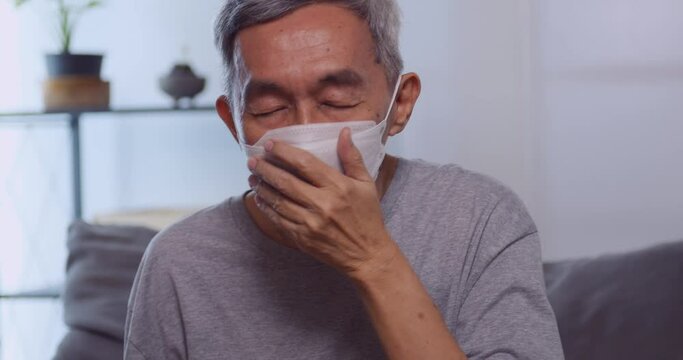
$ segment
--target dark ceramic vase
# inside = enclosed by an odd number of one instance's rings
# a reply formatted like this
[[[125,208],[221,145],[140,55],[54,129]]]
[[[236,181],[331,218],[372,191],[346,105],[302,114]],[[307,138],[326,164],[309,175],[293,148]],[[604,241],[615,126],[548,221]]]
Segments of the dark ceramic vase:
[[[192,99],[204,89],[205,85],[205,79],[196,75],[188,64],[177,64],[172,69],[170,73],[160,79],[160,86],[163,91],[174,99],[174,108],[181,108],[181,99],[188,98],[191,106],[192,106]]]
[[[50,78],[57,78],[67,76],[91,76],[99,78],[100,75],[103,56],[101,55],[77,54],[63,53],[61,54],[50,54],[46,55],[46,59],[48,72]]]

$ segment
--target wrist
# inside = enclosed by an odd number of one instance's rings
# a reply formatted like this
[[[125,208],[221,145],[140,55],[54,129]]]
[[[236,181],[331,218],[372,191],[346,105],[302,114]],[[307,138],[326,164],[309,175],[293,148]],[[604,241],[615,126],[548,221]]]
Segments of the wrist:
[[[401,269],[401,265],[404,261],[404,257],[400,249],[390,238],[386,246],[381,249],[371,258],[360,265],[353,271],[347,274],[357,287],[363,289],[374,288],[389,281],[393,278],[400,277]]]

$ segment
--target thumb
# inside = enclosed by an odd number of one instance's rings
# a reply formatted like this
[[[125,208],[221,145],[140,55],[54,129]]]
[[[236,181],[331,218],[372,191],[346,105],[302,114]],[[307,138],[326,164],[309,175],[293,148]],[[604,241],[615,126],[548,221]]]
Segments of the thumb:
[[[361,152],[358,149],[353,143],[350,129],[347,127],[341,131],[338,142],[337,150],[340,161],[345,174],[346,175],[357,180],[364,181],[373,181],[365,166]]]

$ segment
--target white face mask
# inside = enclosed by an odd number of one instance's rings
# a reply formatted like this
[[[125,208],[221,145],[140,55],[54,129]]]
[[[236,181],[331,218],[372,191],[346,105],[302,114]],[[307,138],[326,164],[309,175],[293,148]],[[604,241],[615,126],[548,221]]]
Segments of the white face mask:
[[[384,136],[389,115],[393,107],[400,85],[400,77],[394,89],[386,115],[380,123],[370,120],[306,124],[289,126],[267,131],[254,145],[241,144],[248,157],[257,156],[264,156],[265,152],[264,145],[269,140],[278,140],[307,151],[311,153],[330,166],[342,172],[344,172],[337,153],[337,145],[340,132],[346,127],[350,128],[354,145],[358,148],[362,155],[366,167],[370,175],[376,180],[379,168],[385,156],[385,146],[382,140]]]

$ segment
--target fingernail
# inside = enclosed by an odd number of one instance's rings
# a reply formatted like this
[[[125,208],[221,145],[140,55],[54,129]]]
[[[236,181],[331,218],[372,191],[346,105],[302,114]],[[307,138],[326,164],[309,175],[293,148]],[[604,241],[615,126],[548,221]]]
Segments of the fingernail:
[[[353,144],[353,140],[351,130],[350,128],[346,127],[345,130],[347,133],[347,135],[351,144]]]
[[[257,164],[257,160],[253,157],[252,157],[248,159],[248,161],[247,165],[250,170],[254,170],[255,169]]]
[[[264,144],[264,149],[268,152],[270,152],[272,149],[274,145],[274,142],[272,141],[267,141],[265,145]]]

